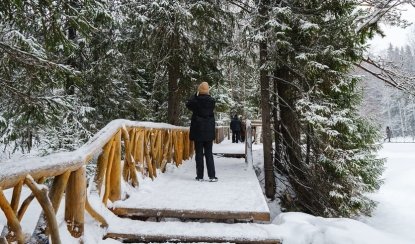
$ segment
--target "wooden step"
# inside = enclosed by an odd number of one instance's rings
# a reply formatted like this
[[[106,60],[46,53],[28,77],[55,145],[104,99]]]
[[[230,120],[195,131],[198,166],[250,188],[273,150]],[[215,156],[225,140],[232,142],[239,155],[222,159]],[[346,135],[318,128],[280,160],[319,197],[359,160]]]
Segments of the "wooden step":
[[[164,209],[147,209],[125,208],[115,208],[111,209],[113,213],[119,216],[124,217],[148,217],[171,218],[178,218],[201,219],[206,219],[229,220],[242,220],[265,221],[270,221],[270,212],[247,212],[225,211],[216,211],[190,210]]]
[[[119,240],[130,243],[135,242],[175,242],[184,243],[188,242],[221,243],[225,242],[236,243],[258,243],[281,244],[279,237],[276,233],[275,225],[269,224],[258,224],[250,223],[240,224],[208,223],[186,222],[150,222],[136,221],[128,220],[128,226],[124,228],[122,224],[115,226],[110,226],[107,233],[106,238],[110,238]]]
[[[214,153],[212,154],[218,156],[222,157],[237,158],[244,158],[246,157],[245,153]]]

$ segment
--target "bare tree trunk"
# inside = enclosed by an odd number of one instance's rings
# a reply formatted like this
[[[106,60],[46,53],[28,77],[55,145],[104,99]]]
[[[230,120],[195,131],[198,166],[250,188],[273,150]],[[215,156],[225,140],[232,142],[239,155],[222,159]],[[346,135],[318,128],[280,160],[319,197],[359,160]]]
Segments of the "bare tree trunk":
[[[170,42],[172,54],[169,61],[168,68],[168,119],[167,117],[168,123],[175,125],[179,125],[179,111],[180,107],[179,100],[179,81],[181,73],[180,68],[180,58],[178,54],[179,46],[179,39],[177,34],[174,34],[171,38]]]
[[[275,196],[275,180],[273,163],[272,154],[272,135],[270,123],[271,114],[270,103],[270,80],[266,68],[264,67],[268,57],[267,49],[268,43],[265,37],[264,40],[259,43],[260,51],[260,76],[261,94],[262,128],[263,144],[264,160],[265,182],[265,193],[267,197],[273,199]],[[269,0],[265,0],[260,3],[259,9],[259,13],[262,25],[261,32],[266,36],[266,30],[264,24],[267,20],[269,4]]]

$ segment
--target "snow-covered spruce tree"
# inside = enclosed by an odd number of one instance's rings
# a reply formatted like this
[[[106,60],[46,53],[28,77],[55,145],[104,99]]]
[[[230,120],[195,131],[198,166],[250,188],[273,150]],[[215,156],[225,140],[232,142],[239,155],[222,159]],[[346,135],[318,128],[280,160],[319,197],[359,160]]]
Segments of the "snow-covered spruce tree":
[[[214,94],[220,94],[217,100],[222,107],[217,107],[216,110],[226,113],[230,116],[237,114],[249,119],[257,119],[260,115],[260,91],[258,82],[257,61],[257,47],[253,44],[249,34],[253,30],[249,20],[252,16],[236,5],[230,4],[229,7],[233,12],[236,20],[233,29],[234,34],[232,40],[231,45],[225,48],[221,57],[221,69],[224,75],[224,83],[219,85],[222,91],[214,90]]]
[[[36,2],[2,1],[0,8],[0,30],[1,34],[0,49],[5,52],[1,59],[1,70],[0,79],[6,89],[0,91],[2,99],[0,131],[3,143],[16,142],[16,146],[32,143],[34,136],[43,142],[46,152],[50,151],[74,149],[88,139],[90,135],[114,118],[132,118],[136,111],[135,84],[131,84],[128,79],[123,79],[128,75],[123,66],[123,56],[119,54],[116,41],[119,36],[118,26],[113,19],[114,10],[109,9],[110,4],[105,1],[87,1],[70,0],[58,2]],[[24,139],[28,143],[21,143]]]
[[[136,76],[145,80],[153,108],[156,119],[166,121],[172,124],[182,124],[181,116],[185,111],[182,105],[185,99],[195,90],[195,86],[202,80],[208,81],[211,85],[215,85],[222,80],[222,75],[218,67],[219,56],[223,47],[227,45],[232,34],[228,26],[232,19],[230,14],[223,7],[220,1],[124,1],[120,6],[126,17],[122,28],[125,38],[124,49],[131,65],[135,65],[141,69],[136,71]]]
[[[95,26],[97,30],[91,33],[85,44],[79,48],[80,52],[78,56],[82,64],[81,69],[83,82],[79,85],[78,94],[82,102],[91,108],[91,112],[86,115],[87,122],[98,129],[100,129],[112,120],[120,118],[135,120],[144,120],[149,118],[144,116],[151,113],[147,106],[143,92],[143,80],[135,76],[135,72],[141,68],[129,62],[128,56],[123,49],[124,38],[122,27],[124,17],[119,10],[119,6],[111,2],[101,8],[95,20]]]
[[[66,77],[77,77],[78,73],[72,67],[65,65],[65,61],[61,59],[58,54],[68,52],[72,46],[65,34],[62,23],[66,19],[71,18],[72,24],[78,27],[82,26],[87,29],[86,23],[81,24],[78,15],[68,15],[69,1],[65,1],[60,4],[55,4],[48,2],[34,2],[6,1],[0,2],[0,81],[1,85],[0,94],[1,103],[0,108],[0,132],[1,142],[6,146],[20,147],[24,152],[31,149],[34,139],[39,136],[38,132],[45,127],[54,127],[60,124],[59,114],[71,109],[71,97],[62,92]]]
[[[362,57],[366,32],[356,32],[354,10],[356,6],[354,1],[326,1],[322,2],[308,1],[282,2],[270,8],[271,20],[267,23],[271,26],[268,38],[270,45],[270,60],[274,60],[274,77],[277,81],[278,102],[280,123],[281,128],[275,128],[281,132],[282,144],[278,147],[283,149],[277,167],[281,176],[288,180],[290,186],[282,198],[284,206],[290,210],[298,210],[322,216],[354,216],[360,214],[369,214],[374,203],[366,197],[365,193],[373,191],[379,186],[379,178],[382,171],[382,160],[376,159],[375,154],[377,148],[375,145],[378,135],[376,128],[359,116],[357,110],[359,99],[356,87],[357,79],[349,74],[354,63]]]

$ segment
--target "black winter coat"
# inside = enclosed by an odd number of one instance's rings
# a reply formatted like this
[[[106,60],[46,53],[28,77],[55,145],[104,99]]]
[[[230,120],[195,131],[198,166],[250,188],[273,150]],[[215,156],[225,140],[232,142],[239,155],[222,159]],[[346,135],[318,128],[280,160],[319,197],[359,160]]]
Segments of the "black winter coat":
[[[232,118],[230,125],[230,129],[233,131],[241,131],[241,123],[238,118],[234,118],[236,117]]]
[[[190,139],[194,141],[213,141],[215,138],[215,120],[214,116],[215,100],[209,95],[194,95],[186,102],[186,107],[193,112],[191,119],[190,134]]]

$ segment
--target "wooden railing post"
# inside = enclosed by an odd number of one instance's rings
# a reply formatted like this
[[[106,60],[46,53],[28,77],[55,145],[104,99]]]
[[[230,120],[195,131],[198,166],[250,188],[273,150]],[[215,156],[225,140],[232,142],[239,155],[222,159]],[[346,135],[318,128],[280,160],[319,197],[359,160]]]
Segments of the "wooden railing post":
[[[113,142],[113,139],[110,139],[103,148],[103,150],[99,156],[97,162],[97,167],[95,175],[95,179],[96,189],[98,193],[98,195],[100,195],[105,176],[107,169],[108,162],[110,159],[110,153]]]
[[[41,206],[43,210],[44,215],[47,221],[51,235],[52,244],[60,244],[61,242],[59,234],[58,224],[57,223],[55,211],[53,208],[52,202],[50,200],[48,196],[47,190],[48,189],[39,187],[37,184],[30,175],[27,175],[25,179],[25,184],[29,187]]]
[[[8,238],[9,237],[16,240],[18,244],[23,244],[24,242],[24,236],[18,219],[15,213],[5,197],[1,188],[0,189],[0,207],[3,211],[7,219],[7,224],[12,232],[9,232]]]
[[[49,192],[49,197],[54,213],[57,213],[62,198],[64,194],[69,177],[72,172],[68,171],[64,173],[55,177],[52,184],[51,188]],[[47,219],[44,212],[42,212],[39,218],[36,226],[34,231],[32,235],[32,240],[37,242],[41,242],[48,239],[48,235],[50,234],[49,223],[47,225]],[[58,232],[58,228],[51,231]],[[52,233],[55,234],[57,233]]]
[[[85,166],[83,166],[77,170],[72,172],[69,178],[66,189],[65,206],[65,220],[67,224],[68,231],[70,232],[73,237],[78,238],[82,236],[84,231],[84,216],[85,210],[86,188],[86,173]]]
[[[12,197],[11,204],[10,204],[14,212],[17,213],[19,204],[20,203],[20,199],[23,183],[23,181],[20,181],[14,188]]]
[[[253,164],[252,145],[252,129],[251,122],[252,121],[248,120],[246,122],[246,129],[245,148],[245,160],[248,165],[248,168],[253,168]]]
[[[121,199],[121,146],[121,130],[115,135],[115,139],[114,141],[116,148],[115,146],[114,158],[111,166],[110,181],[111,188],[109,194],[109,201],[110,199],[113,203],[114,202]]]

